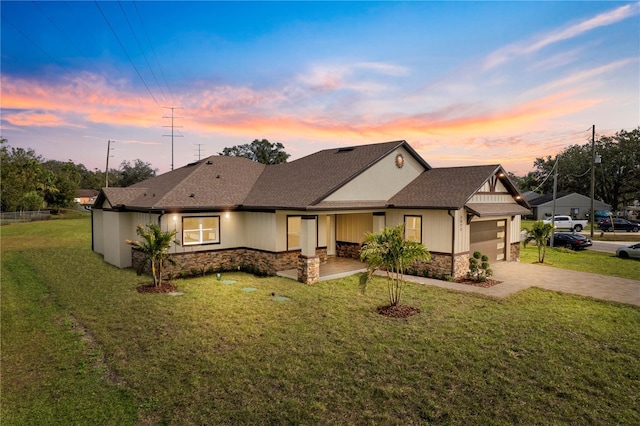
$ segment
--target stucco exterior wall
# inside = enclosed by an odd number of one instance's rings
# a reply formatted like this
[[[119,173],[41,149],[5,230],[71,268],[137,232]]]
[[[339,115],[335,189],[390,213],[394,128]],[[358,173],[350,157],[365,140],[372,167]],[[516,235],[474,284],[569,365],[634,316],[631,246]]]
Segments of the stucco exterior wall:
[[[521,221],[521,216],[513,216],[513,219],[510,218],[509,222],[510,222],[508,235],[507,244],[516,243],[520,243]],[[511,260],[513,259],[508,259]]]
[[[91,211],[92,219],[92,238],[93,250],[98,253],[104,255],[104,244],[103,221],[103,210],[99,209],[94,209]]]
[[[326,198],[325,201],[352,201],[385,200],[389,199],[405,186],[412,181],[425,170],[423,166],[411,156],[406,149],[400,148],[391,153],[385,157],[341,188]],[[399,153],[402,155],[404,162],[402,169],[396,166],[396,157]]]
[[[132,239],[131,230],[132,222],[130,213],[123,213],[111,211],[103,211],[103,227],[102,232],[104,240],[104,260],[109,263],[121,268],[131,267],[131,247],[125,243],[126,239]]]
[[[336,241],[360,244],[364,241],[364,237],[367,232],[372,232],[373,226],[373,213],[355,213],[353,214],[340,214],[336,215]]]

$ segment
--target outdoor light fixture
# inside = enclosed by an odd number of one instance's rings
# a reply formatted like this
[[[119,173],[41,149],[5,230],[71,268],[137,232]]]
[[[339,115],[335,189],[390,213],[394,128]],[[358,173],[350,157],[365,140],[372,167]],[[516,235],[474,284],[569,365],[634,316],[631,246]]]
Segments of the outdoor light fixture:
[[[230,216],[228,212],[226,212],[225,215],[225,219],[229,219]]]

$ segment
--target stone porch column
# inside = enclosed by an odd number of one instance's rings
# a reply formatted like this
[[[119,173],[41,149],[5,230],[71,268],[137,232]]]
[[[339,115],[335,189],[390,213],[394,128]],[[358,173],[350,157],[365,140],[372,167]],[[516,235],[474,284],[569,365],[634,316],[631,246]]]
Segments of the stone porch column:
[[[300,237],[301,245],[301,254],[298,260],[298,280],[303,283],[308,284],[313,284],[319,282],[320,274],[320,260],[316,253],[317,240],[316,229],[316,217],[312,215],[306,215],[301,217],[301,233]]]

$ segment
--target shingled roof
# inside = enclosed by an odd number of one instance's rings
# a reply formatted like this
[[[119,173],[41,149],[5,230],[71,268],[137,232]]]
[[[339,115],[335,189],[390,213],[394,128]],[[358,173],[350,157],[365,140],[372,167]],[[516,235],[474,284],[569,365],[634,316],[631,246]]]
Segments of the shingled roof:
[[[481,189],[488,179],[500,172],[506,174],[500,165],[484,165],[480,166],[452,167],[448,168],[435,168],[424,172],[397,194],[388,201],[389,206],[408,208],[460,209],[466,205],[477,191]],[[518,194],[517,190],[506,176],[502,181],[512,195]],[[529,212],[523,206],[523,211]]]
[[[265,168],[265,166],[245,158],[221,156],[212,156],[172,171],[137,183],[126,188],[103,188],[103,194],[113,207],[126,208],[135,210],[190,209],[196,210],[207,209],[229,209],[241,204]],[[99,198],[95,205],[101,205],[103,201]]]
[[[383,143],[355,146],[323,150],[289,163],[267,167],[245,201],[244,206],[251,207],[292,208],[305,209],[316,204],[398,148],[402,147],[411,153],[427,170],[431,167],[404,141],[394,141]]]
[[[94,205],[101,206],[106,198],[113,208],[144,211],[155,210],[210,211],[236,209],[296,209],[303,210],[394,207],[399,208],[424,208],[453,209],[463,208],[489,178],[505,171],[498,165],[443,168],[432,169],[404,140],[381,143],[324,150],[288,163],[266,166],[241,157],[213,156],[156,177],[135,184],[126,188],[104,188]],[[389,200],[341,202],[331,202],[323,201],[331,194],[399,148],[404,149],[422,165],[425,171]],[[519,193],[506,176],[502,181],[513,195]],[[490,212],[494,206],[475,205],[478,211]],[[527,202],[522,201],[523,206],[518,206],[512,214],[518,214]]]
[[[412,208],[428,207],[433,208],[461,208],[482,186],[487,179],[495,173],[499,166],[494,165],[486,166],[457,167],[447,168],[435,168],[424,172],[397,194],[389,200],[389,204],[397,207]]]

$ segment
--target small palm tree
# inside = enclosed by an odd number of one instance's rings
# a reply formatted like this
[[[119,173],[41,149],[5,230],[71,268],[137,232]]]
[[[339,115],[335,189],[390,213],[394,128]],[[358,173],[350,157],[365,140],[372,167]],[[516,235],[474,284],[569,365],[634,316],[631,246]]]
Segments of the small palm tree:
[[[368,264],[368,273],[365,285],[369,282],[375,271],[381,268],[386,269],[390,305],[395,306],[399,305],[404,284],[403,276],[406,268],[416,261],[421,260],[429,261],[430,257],[428,250],[421,243],[405,240],[404,235],[404,223],[393,228],[387,227],[378,233],[367,233],[360,255],[361,259]]]
[[[141,251],[145,256],[145,263],[147,260],[151,262],[151,270],[153,278],[154,287],[162,287],[163,266],[165,261],[172,261],[168,254],[168,252],[175,237],[177,231],[170,231],[166,232],[162,231],[159,225],[152,223],[145,226],[138,224],[136,228],[137,234],[141,237],[141,241],[126,240],[126,243]]]
[[[554,227],[552,223],[545,224],[542,220],[540,220],[533,223],[531,230],[525,229],[527,231],[527,235],[524,241],[525,248],[530,242],[535,241],[538,248],[538,253],[539,263],[544,263],[544,261],[546,250],[546,243],[552,234]]]

